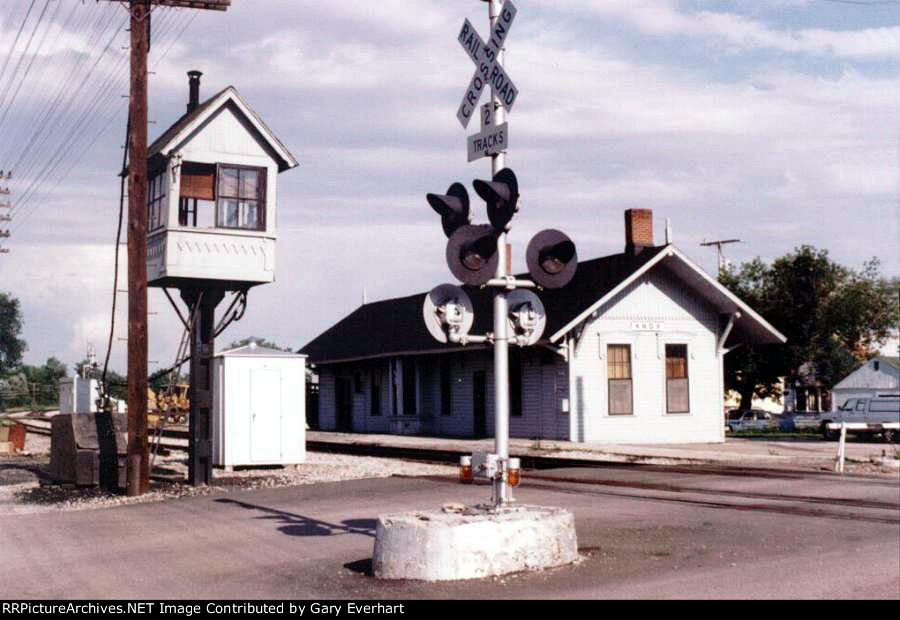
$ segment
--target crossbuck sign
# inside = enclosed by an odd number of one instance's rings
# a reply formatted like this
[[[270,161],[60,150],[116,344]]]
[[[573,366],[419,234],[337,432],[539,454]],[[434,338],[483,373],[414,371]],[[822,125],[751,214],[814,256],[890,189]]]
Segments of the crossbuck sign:
[[[457,118],[465,129],[476,110],[481,94],[486,85],[491,85],[502,105],[509,111],[514,104],[518,91],[497,60],[517,11],[512,0],[506,0],[502,7],[496,23],[492,26],[488,42],[483,41],[467,18],[458,36],[458,40],[475,65],[476,69],[457,112]]]

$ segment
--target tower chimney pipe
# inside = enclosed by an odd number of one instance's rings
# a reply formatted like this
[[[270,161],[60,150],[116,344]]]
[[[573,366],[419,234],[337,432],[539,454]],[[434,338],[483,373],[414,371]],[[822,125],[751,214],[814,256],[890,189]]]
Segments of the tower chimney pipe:
[[[200,79],[203,74],[199,71],[193,70],[188,72],[189,80],[189,100],[187,106],[187,111],[188,113],[196,109],[199,104],[199,99]]]

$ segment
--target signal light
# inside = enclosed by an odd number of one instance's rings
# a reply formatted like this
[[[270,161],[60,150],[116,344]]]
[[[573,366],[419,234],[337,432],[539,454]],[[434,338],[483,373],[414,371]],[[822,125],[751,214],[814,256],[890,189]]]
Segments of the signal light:
[[[496,274],[499,258],[497,243],[498,237],[496,232],[490,225],[467,225],[459,228],[453,233],[448,242],[446,253],[447,264],[454,276],[464,284],[475,286],[480,286],[486,283]]]
[[[507,482],[511,487],[515,487],[519,486],[521,478],[520,475],[521,474],[520,459],[512,456],[508,461],[507,478]]]
[[[548,229],[540,232],[533,237],[528,246],[526,253],[526,262],[531,276],[537,283],[545,288],[551,289],[560,288],[569,283],[574,275],[577,268],[577,254],[575,245],[567,235],[555,229]]]
[[[513,171],[508,168],[504,168],[494,175],[491,181],[475,180],[472,185],[478,194],[487,204],[487,210],[488,218],[492,226],[499,231],[506,231],[510,221],[518,209],[519,194],[517,178]]]
[[[460,456],[459,473],[459,481],[464,484],[469,484],[473,482],[474,478],[472,464],[472,456]]]
[[[445,233],[448,238],[460,227],[469,224],[471,219],[470,212],[470,206],[468,192],[462,184],[457,182],[452,184],[444,195],[430,193],[426,194],[426,199],[431,207],[441,216],[442,224]]]

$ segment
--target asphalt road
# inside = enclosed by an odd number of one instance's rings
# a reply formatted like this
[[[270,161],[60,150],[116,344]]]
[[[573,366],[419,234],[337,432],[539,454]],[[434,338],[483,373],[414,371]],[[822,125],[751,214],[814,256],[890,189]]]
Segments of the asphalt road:
[[[529,475],[516,496],[522,502],[566,507],[574,511],[583,561],[578,565],[493,579],[436,584],[379,581],[368,575],[376,514],[435,507],[449,501],[479,503],[489,496],[485,486],[464,486],[447,479],[390,478],[252,491],[106,509],[0,517],[0,597],[14,598],[716,598],[900,598],[900,479],[780,472],[744,474],[707,468],[691,471],[619,466],[602,468],[546,470]]]

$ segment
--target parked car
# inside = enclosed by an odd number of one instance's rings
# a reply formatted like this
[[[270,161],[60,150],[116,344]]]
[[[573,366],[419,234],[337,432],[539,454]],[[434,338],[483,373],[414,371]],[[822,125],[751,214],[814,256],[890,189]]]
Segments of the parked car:
[[[774,416],[769,412],[762,410],[755,409],[753,410],[739,410],[731,411],[726,424],[728,429],[732,432],[755,430],[764,430],[776,428],[777,422]]]
[[[821,412],[786,412],[782,417],[779,428],[783,431],[787,432],[791,432],[804,429],[809,430],[820,430],[822,426],[822,416],[826,415]]]
[[[848,429],[848,432],[871,434],[881,433],[884,439],[889,442],[898,440],[898,433],[896,429],[884,429],[880,425],[886,423],[900,423],[900,397],[877,397],[875,398],[853,398],[849,399],[835,411],[823,415],[821,429],[823,436],[827,439],[837,439],[840,434],[839,430],[828,428],[828,424],[844,422],[851,423],[863,423],[871,426],[864,430]]]

